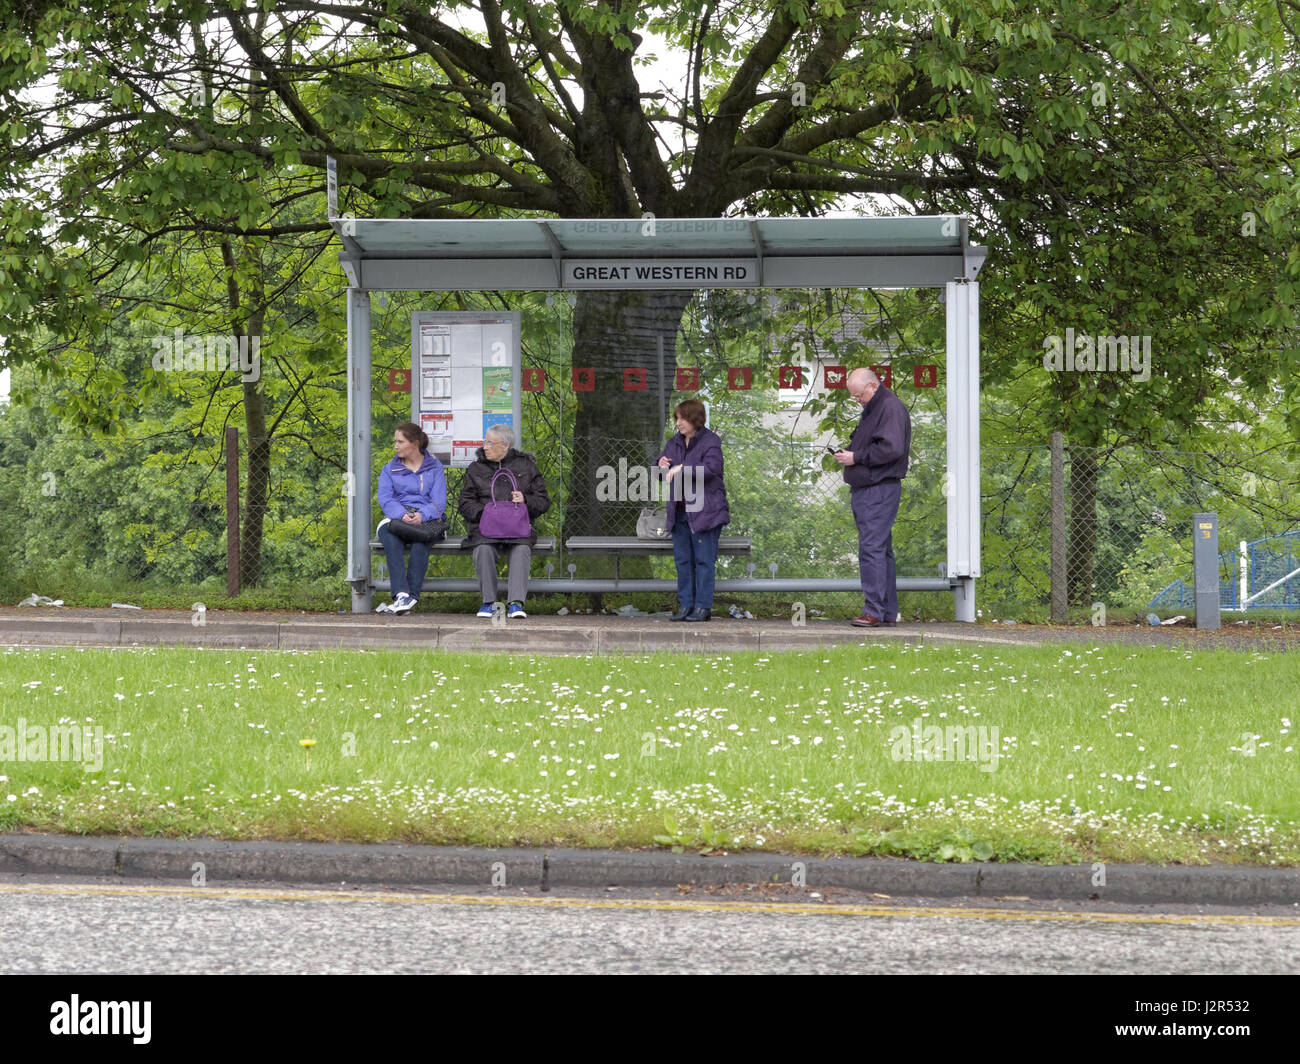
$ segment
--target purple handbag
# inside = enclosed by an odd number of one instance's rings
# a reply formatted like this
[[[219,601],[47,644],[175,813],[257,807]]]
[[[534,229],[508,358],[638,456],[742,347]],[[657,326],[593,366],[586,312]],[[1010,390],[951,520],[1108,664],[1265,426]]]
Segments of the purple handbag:
[[[484,539],[529,539],[532,531],[526,504],[495,500],[494,491],[497,478],[503,476],[508,477],[513,491],[519,491],[515,475],[503,468],[495,473],[490,484],[490,500],[485,506],[480,516],[479,533]]]

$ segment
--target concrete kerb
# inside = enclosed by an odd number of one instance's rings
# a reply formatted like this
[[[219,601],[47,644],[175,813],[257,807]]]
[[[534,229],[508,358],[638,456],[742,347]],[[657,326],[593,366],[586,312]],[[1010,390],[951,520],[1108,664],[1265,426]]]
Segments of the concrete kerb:
[[[39,835],[0,835],[0,872],[35,876],[68,875],[164,880],[191,885],[200,865],[205,881],[215,883],[271,881],[306,885],[471,886],[542,887],[544,859],[546,886],[601,889],[612,886],[672,889],[680,885],[744,885],[801,883],[811,890],[830,887],[901,897],[968,898],[1025,897],[1040,900],[1099,900],[1146,904],[1172,903],[1232,906],[1291,905],[1300,903],[1300,869],[1106,865],[1104,886],[1097,886],[1091,865],[933,864],[895,859],[827,859],[786,855],[750,854],[702,858],[694,854],[584,850],[486,849],[380,844],[85,838]]]
[[[210,610],[197,625],[190,614],[159,611],[126,617],[98,616],[89,610],[50,615],[0,612],[0,645],[28,647],[82,646],[89,647],[202,646],[231,649],[306,650],[340,648],[373,649],[438,648],[455,650],[578,655],[667,651],[714,653],[800,649],[862,644],[866,639],[921,641],[927,636],[917,628],[896,628],[867,633],[844,624],[818,621],[802,629],[771,621],[739,624],[722,617],[706,625],[675,625],[660,619],[608,617],[531,618],[522,622],[510,622],[506,630],[476,618],[430,614],[404,618],[365,618],[326,616],[250,618]]]
[[[1275,652],[1300,649],[1298,634],[1247,633],[1226,629],[1214,632],[1142,627],[1079,629],[1037,626],[975,627],[948,622],[906,623],[894,628],[864,630],[842,621],[810,620],[803,627],[772,619],[736,622],[722,615],[705,625],[678,625],[661,618],[607,616],[537,616],[501,627],[463,615],[421,613],[399,618],[332,614],[274,613],[251,616],[230,611],[207,611],[200,624],[185,610],[149,610],[117,616],[117,611],[73,607],[43,613],[34,609],[0,608],[0,646],[29,647],[207,646],[212,648],[286,650],[418,648],[574,655],[671,651],[709,654],[748,651],[813,650],[824,647],[897,641],[941,645],[1039,646],[1068,643],[1134,645]]]

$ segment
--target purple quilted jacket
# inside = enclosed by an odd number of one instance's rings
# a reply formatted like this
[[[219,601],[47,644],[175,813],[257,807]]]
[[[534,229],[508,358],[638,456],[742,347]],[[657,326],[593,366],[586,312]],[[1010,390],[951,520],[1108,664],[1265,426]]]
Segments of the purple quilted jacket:
[[[683,469],[673,479],[667,504],[667,525],[671,530],[676,520],[677,507],[685,502],[688,523],[693,532],[703,532],[729,524],[730,516],[724,482],[724,462],[720,437],[709,428],[700,428],[688,444],[680,431],[671,438],[655,461],[666,456],[673,465],[683,465]]]

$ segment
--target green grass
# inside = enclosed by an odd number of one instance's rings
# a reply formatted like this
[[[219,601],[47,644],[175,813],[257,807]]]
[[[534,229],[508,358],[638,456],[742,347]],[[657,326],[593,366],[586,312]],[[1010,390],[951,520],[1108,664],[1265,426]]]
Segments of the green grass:
[[[762,849],[801,853],[890,854],[936,860],[1135,861],[1300,865],[1300,760],[1291,719],[1300,703],[1300,668],[1295,655],[1115,647],[941,647],[883,643],[810,652],[531,659],[441,652],[251,652],[220,650],[10,650],[0,654],[0,728],[67,723],[104,728],[103,768],[89,773],[79,763],[0,760],[0,829],[105,834],[395,841],[454,844]],[[984,760],[897,760],[912,749],[911,725],[986,728]]]

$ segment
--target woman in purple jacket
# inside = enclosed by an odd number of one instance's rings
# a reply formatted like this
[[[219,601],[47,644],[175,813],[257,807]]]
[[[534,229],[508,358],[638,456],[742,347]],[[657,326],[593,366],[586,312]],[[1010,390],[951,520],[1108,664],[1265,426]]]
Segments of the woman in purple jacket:
[[[691,399],[678,404],[674,411],[678,433],[669,440],[657,461],[670,485],[667,506],[667,523],[672,532],[678,583],[679,612],[671,617],[672,621],[706,621],[710,619],[714,593],[716,560],[722,528],[730,519],[723,477],[723,455],[719,436],[705,427],[706,411],[701,400]]]
[[[430,552],[428,544],[417,541],[407,542],[389,530],[389,523],[398,521],[420,524],[445,517],[446,483],[443,467],[437,459],[427,453],[428,437],[418,425],[408,422],[397,426],[394,435],[395,458],[381,469],[378,490],[378,500],[386,519],[379,524],[378,533],[388,564],[393,601],[377,606],[376,613],[408,614],[417,603],[427,570]],[[409,546],[409,561],[405,555]]]

